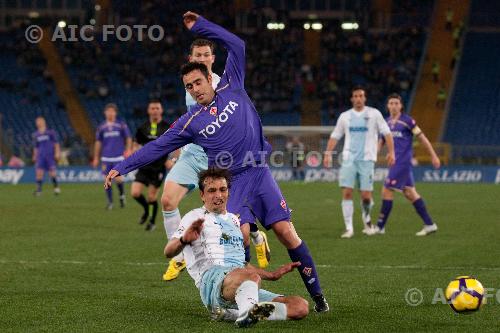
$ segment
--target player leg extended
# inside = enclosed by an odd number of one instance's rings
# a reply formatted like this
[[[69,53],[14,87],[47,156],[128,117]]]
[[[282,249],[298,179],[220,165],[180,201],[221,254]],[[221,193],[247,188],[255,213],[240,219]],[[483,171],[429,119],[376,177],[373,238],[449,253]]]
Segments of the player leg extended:
[[[297,268],[307,290],[315,303],[314,309],[318,312],[325,312],[330,309],[323,294],[314,261],[306,244],[297,234],[293,225],[290,221],[290,211],[280,190],[268,167],[264,168],[255,168],[254,173],[250,178],[233,181],[232,190],[239,191],[238,187],[242,188],[246,187],[244,183],[251,181],[253,186],[247,189],[246,195],[253,212],[266,229],[272,229],[281,243],[285,246],[292,261],[302,263]],[[231,204],[235,206],[235,199],[239,201],[238,198],[242,195],[238,193],[234,193],[229,197],[228,210],[231,211]]]
[[[292,296],[286,297],[260,289],[261,278],[258,274],[245,268],[241,268],[233,269],[226,267],[215,266],[204,274],[201,283],[200,293],[204,303],[212,312],[212,319],[219,320],[234,321],[238,327],[250,327],[262,319],[271,320],[301,319],[308,315],[308,305],[307,301],[297,296]],[[236,303],[236,309],[231,305]]]
[[[181,220],[181,216],[179,211],[178,206],[183,197],[188,193],[188,187],[180,185],[172,180],[169,180],[169,177],[174,170],[175,166],[174,166],[166,180],[161,198],[162,209],[165,231],[169,241],[179,226]],[[163,280],[170,281],[178,277],[180,273],[186,266],[182,252],[170,260],[167,270],[163,275]]]
[[[437,225],[433,222],[427,210],[425,203],[421,197],[417,192],[414,186],[410,187],[405,187],[403,193],[406,198],[412,203],[417,213],[421,218],[424,224],[423,229],[415,234],[417,236],[424,236],[428,235],[437,231],[438,229]]]

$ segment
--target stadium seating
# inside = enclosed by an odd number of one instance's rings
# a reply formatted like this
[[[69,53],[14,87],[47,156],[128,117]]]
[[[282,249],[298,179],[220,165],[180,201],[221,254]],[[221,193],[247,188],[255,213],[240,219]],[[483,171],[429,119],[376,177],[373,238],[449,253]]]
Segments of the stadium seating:
[[[36,47],[26,42],[23,35],[17,35],[13,39],[13,32],[0,33],[0,47],[3,51],[0,55],[0,106],[2,117],[2,127],[6,144],[13,147],[13,153],[21,157],[27,161],[31,161],[32,143],[31,133],[35,131],[35,117],[44,116],[49,127],[54,129],[60,136],[61,145],[72,146],[70,161],[86,159],[87,154],[86,149],[81,144],[69,122],[67,115],[58,99],[54,85],[49,74],[44,70],[45,66],[43,58],[38,51]]]
[[[422,51],[426,36],[424,30],[416,28],[403,28],[380,33],[362,32],[343,33],[334,29],[328,30],[322,35],[323,51],[323,67],[327,70],[319,74],[319,79],[322,83],[318,96],[323,100],[322,119],[323,125],[334,125],[340,113],[351,107],[349,100],[350,96],[350,88],[357,84],[363,85],[367,92],[367,104],[385,112],[385,98],[391,93],[396,92],[400,94],[406,104],[411,94],[412,87],[416,79],[417,69],[422,56]]]
[[[455,145],[498,145],[500,141],[500,88],[497,81],[500,76],[500,62],[498,62],[498,54],[500,54],[500,33],[495,33],[468,32],[465,39],[463,56],[459,66],[455,89],[452,96],[450,110],[448,117],[444,140]]]
[[[473,0],[471,4],[470,26],[477,27],[500,27],[500,1],[482,0]]]

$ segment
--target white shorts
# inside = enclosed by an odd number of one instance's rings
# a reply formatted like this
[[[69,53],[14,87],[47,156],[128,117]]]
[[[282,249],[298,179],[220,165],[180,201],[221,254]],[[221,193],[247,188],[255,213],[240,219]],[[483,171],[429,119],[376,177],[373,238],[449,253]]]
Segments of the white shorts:
[[[340,169],[339,182],[340,187],[355,188],[356,184],[359,184],[359,189],[362,191],[373,191],[373,186],[374,166],[375,162],[371,161],[344,161]]]
[[[180,185],[185,186],[190,192],[198,187],[198,174],[202,171],[208,169],[208,156],[202,151],[192,151],[190,150],[183,150],[178,160],[168,174],[165,181],[172,181]]]

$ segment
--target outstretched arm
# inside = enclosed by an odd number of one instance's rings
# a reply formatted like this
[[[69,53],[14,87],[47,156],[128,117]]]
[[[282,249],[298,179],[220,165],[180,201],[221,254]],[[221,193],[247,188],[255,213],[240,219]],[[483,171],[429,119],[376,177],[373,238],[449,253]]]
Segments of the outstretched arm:
[[[191,113],[186,113],[168,130],[162,135],[155,140],[148,143],[123,161],[118,164],[114,169],[109,172],[105,180],[105,188],[111,186],[112,179],[120,175],[124,175],[134,170],[149,164],[177,149],[187,144],[192,142],[192,136],[187,127],[188,123],[186,122],[191,118]]]
[[[300,266],[300,262],[293,262],[284,265],[280,267],[276,270],[272,272],[266,271],[248,264],[246,266],[247,269],[252,271],[256,273],[264,280],[274,281],[278,280],[284,275],[290,272],[295,268],[299,266]]]
[[[245,42],[237,36],[218,25],[211,22],[199,15],[193,12],[186,12],[183,16],[185,26],[194,33],[222,44],[228,50],[228,56],[226,62],[224,74],[220,81],[223,82],[227,79],[227,83],[236,88],[244,88],[245,66]]]

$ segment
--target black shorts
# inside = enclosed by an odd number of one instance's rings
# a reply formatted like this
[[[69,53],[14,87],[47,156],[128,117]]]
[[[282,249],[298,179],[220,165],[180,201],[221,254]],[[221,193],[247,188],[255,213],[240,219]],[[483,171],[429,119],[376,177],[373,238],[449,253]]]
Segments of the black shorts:
[[[145,168],[140,168],[136,174],[135,176],[135,180],[133,181],[141,183],[147,186],[152,185],[157,188],[161,187],[162,182],[164,179],[166,174],[166,170],[163,168],[159,169]]]

